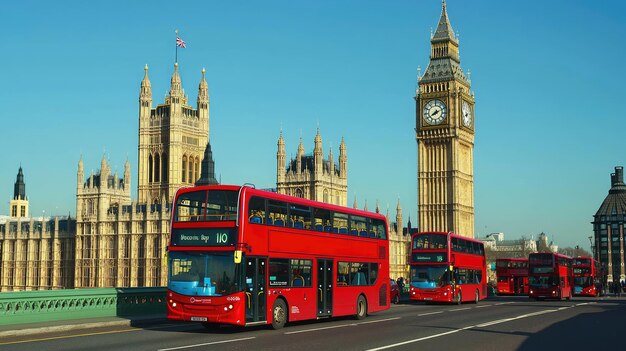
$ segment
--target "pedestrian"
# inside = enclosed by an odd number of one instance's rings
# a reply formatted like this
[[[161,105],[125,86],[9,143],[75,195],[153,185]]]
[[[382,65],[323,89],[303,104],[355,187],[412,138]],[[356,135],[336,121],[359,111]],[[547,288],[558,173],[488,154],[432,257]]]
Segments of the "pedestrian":
[[[400,293],[402,293],[404,285],[404,279],[403,277],[399,277],[396,282],[398,286]]]

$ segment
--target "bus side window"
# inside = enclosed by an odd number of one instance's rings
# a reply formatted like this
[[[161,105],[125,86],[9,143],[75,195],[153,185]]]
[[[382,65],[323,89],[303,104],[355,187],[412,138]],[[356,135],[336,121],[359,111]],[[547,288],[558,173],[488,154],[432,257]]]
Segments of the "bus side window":
[[[249,208],[249,222],[252,223],[260,224],[265,222],[265,200],[262,198],[256,196],[251,198],[248,206]]]

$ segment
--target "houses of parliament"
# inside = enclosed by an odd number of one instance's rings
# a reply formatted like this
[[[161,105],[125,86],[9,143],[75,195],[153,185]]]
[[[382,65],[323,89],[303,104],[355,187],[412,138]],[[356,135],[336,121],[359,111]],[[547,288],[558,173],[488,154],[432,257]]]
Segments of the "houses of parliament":
[[[216,184],[211,146],[209,140],[209,93],[204,69],[202,69],[195,108],[189,105],[176,62],[171,79],[170,89],[163,103],[153,107],[152,91],[147,65],[140,85],[139,104],[139,127],[137,200],[131,198],[131,165],[127,160],[122,174],[113,171],[105,156],[101,158],[99,171],[85,174],[85,161],[81,155],[77,167],[76,190],[76,217],[29,217],[23,170],[19,170],[9,216],[0,216],[1,280],[0,291],[12,291],[69,288],[106,287],[138,287],[167,286],[167,266],[166,249],[169,237],[170,208],[177,188],[197,184]],[[285,146],[281,131],[278,143],[277,160],[277,192],[342,205],[347,205],[347,146],[342,138],[339,150],[339,162],[335,163],[331,149],[327,158],[323,158],[321,133],[318,128],[312,155],[306,155],[301,140],[296,158],[287,162],[285,158]],[[401,206],[398,202],[396,223],[390,224],[391,276],[407,276],[408,235],[403,231]]]

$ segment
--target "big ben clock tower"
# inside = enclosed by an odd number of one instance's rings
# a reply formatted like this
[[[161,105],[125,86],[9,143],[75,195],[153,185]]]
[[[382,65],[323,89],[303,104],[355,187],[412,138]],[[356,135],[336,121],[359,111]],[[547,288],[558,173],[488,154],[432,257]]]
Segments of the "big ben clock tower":
[[[473,153],[474,141],[474,97],[470,90],[470,81],[463,73],[460,64],[458,40],[454,33],[449,21],[444,0],[442,4],[442,13],[436,30],[431,39],[430,62],[423,76],[418,77],[418,87],[416,93],[416,138],[418,146],[418,207],[419,227],[421,231],[450,231],[469,237],[474,237]]]

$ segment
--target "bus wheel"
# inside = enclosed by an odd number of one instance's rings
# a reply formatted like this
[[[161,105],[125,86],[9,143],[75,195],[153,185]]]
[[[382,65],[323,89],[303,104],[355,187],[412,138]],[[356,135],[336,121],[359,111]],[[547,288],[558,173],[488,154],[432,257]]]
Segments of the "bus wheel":
[[[287,319],[287,308],[285,302],[279,298],[275,300],[272,309],[272,325],[273,329],[279,329],[283,328],[286,323]]]
[[[462,292],[459,290],[457,295],[456,296],[455,302],[457,305],[461,305],[462,303]]]
[[[367,303],[363,295],[360,295],[357,300],[356,309],[356,313],[355,317],[357,320],[361,320],[365,318],[367,315]]]
[[[393,304],[399,304],[400,300],[400,299],[399,295],[396,295],[393,300],[393,302],[392,300]]]
[[[479,301],[479,292],[477,289],[475,293],[475,298],[474,302],[476,305]]]

